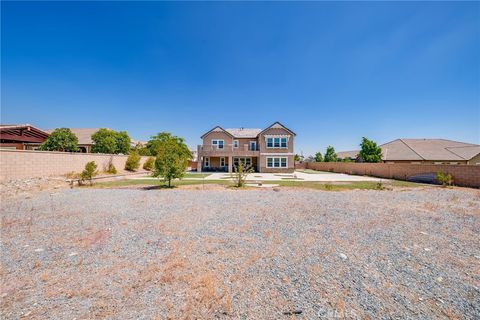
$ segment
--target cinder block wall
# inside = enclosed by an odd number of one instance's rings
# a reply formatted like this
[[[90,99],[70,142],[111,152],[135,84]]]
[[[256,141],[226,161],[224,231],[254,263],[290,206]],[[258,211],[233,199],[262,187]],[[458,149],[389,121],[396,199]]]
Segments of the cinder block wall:
[[[455,185],[460,186],[480,188],[480,165],[441,165],[419,164],[403,164],[373,163],[354,163],[332,162],[323,162],[319,163],[307,163],[307,168],[315,170],[358,175],[365,175],[377,177],[401,180],[405,180],[414,175],[425,173],[433,173],[442,172],[453,175]]]
[[[114,155],[87,153],[73,153],[40,151],[16,150],[0,150],[0,181],[4,181],[36,177],[61,176],[71,172],[81,172],[84,168],[86,163],[90,161],[95,161],[99,171],[103,171],[108,164],[110,158],[119,173],[126,172],[124,169],[128,156],[124,155]],[[148,157],[142,157],[139,171],[144,169],[141,168]]]

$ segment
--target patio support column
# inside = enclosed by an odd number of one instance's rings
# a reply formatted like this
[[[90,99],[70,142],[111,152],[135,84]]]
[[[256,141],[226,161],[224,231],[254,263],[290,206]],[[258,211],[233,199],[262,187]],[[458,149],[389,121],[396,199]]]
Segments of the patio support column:
[[[201,156],[198,156],[197,161],[197,172],[202,172],[202,164],[203,160]]]
[[[228,172],[230,173],[232,172],[233,160],[232,156],[229,156],[228,159]]]

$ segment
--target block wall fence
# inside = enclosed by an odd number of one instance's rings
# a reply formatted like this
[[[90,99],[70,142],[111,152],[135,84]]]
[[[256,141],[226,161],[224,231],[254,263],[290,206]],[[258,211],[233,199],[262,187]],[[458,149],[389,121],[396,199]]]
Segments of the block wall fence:
[[[37,177],[58,176],[62,176],[71,172],[82,172],[86,163],[91,161],[95,161],[99,171],[103,171],[111,159],[118,172],[120,173],[124,172],[125,163],[128,157],[127,155],[117,155],[86,153],[75,153],[22,150],[0,150],[0,181],[2,182],[11,180]],[[142,157],[140,164],[140,170],[148,157]]]
[[[390,179],[405,180],[414,175],[428,173],[434,173],[441,172],[452,175],[454,179],[454,184],[457,186],[480,188],[480,165],[441,165],[419,164],[408,164],[400,163],[396,164],[378,163],[354,163],[332,162],[323,162],[319,163],[307,163],[306,168],[315,170],[358,175],[365,175]]]

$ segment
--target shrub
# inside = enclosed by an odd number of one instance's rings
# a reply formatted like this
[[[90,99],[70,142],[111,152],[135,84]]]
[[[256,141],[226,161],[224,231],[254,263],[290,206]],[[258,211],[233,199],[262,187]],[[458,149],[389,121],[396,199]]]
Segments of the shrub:
[[[112,157],[111,157],[105,169],[105,172],[109,174],[117,174],[117,170],[115,166],[113,165],[113,161]]]
[[[234,171],[233,176],[236,188],[237,187],[243,187],[245,184],[246,179],[248,174],[254,172],[254,168],[252,166],[246,167],[245,168],[244,164],[240,161],[238,165],[234,167]]]
[[[141,158],[137,151],[132,151],[128,157],[125,166],[125,170],[132,171],[136,171],[140,166],[140,160]]]
[[[144,162],[143,167],[143,169],[149,171],[151,171],[153,169],[155,161],[155,159],[154,157],[150,157]]]
[[[436,176],[438,182],[444,186],[444,187],[453,185],[453,176],[450,174],[446,174],[442,172],[438,172]]]
[[[97,176],[97,170],[96,172],[97,167],[96,163],[93,161],[89,162],[85,165],[85,168],[80,175],[80,183],[82,184],[86,181],[88,180],[91,186],[93,184],[92,181],[93,178],[96,174]]]

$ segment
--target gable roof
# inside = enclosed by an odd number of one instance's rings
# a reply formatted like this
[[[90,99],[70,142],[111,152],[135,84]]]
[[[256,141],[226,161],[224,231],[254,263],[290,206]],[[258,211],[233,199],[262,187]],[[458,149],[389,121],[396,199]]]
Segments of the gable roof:
[[[271,125],[266,128],[259,133],[260,134],[267,130],[271,128],[282,128],[286,130],[294,136],[296,136],[296,133],[295,133],[279,122],[277,121]]]
[[[93,143],[92,138],[91,140],[91,135],[101,129],[102,128],[68,128],[77,136],[79,145],[92,145]],[[49,133],[50,133],[55,129],[48,129],[50,130],[45,130]]]
[[[219,126],[217,126],[213,128],[201,136],[202,139],[208,134],[212,132],[223,132],[232,137],[233,137],[233,135],[221,127]]]
[[[350,151],[346,151],[338,152],[336,153],[338,158],[343,159],[348,158],[352,159],[356,159],[358,155],[359,151],[360,150],[354,150]]]

